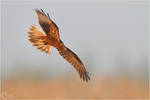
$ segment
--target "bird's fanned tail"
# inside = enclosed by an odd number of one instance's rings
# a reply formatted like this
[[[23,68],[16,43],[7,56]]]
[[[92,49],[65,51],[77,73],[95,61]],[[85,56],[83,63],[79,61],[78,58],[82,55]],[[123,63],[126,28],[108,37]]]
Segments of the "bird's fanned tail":
[[[46,53],[49,53],[50,55],[51,51],[51,45],[46,42],[46,38],[47,36],[40,31],[35,25],[31,26],[30,31],[29,33],[28,31],[29,36],[27,37],[31,38],[28,40],[34,45],[32,46],[37,46],[37,50],[38,48],[41,52],[42,51]]]

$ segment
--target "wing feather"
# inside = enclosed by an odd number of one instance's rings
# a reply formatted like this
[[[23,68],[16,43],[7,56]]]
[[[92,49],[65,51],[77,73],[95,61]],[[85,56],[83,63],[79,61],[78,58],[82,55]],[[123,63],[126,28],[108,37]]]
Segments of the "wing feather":
[[[42,9],[41,10],[41,11],[37,9],[35,10],[38,16],[39,22],[39,23],[44,31],[47,35],[48,36],[50,36],[58,40],[59,40],[59,30],[56,24],[50,19],[49,14],[46,15]]]
[[[90,78],[87,71],[86,70],[83,64],[77,55],[71,51],[71,50],[66,47],[64,48],[66,49],[58,49],[59,52],[61,56],[69,62],[78,72],[80,76],[81,79],[82,77],[83,81],[86,80],[86,81],[90,80]]]

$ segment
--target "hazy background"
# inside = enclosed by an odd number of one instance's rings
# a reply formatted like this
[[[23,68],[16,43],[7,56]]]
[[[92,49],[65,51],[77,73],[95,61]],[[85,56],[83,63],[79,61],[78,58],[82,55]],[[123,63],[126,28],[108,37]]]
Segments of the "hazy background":
[[[1,7],[2,20],[1,35],[2,59],[1,63],[2,75],[2,80],[4,80],[4,91],[8,91],[12,92],[14,90],[8,90],[13,86],[10,81],[9,86],[5,84],[5,80],[7,81],[14,80],[17,84],[17,80],[24,82],[25,80],[34,82],[38,80],[45,81],[50,81],[50,84],[54,80],[63,80],[57,83],[68,82],[68,80],[72,80],[70,84],[78,80],[78,84],[79,85],[83,84],[82,80],[79,80],[79,75],[72,66],[61,57],[56,49],[52,47],[52,53],[48,55],[34,48],[28,40],[28,36],[29,26],[35,24],[41,29],[38,23],[38,19],[34,9],[38,8],[42,8],[45,12],[49,13],[50,16],[59,28],[61,38],[66,45],[78,55],[85,65],[91,76],[91,81],[90,86],[99,80],[107,78],[106,80],[114,80],[118,78],[121,79],[125,78],[125,80],[133,80],[133,87],[136,82],[136,80],[144,82],[144,86],[148,84],[148,2],[136,1],[129,1],[131,2],[123,1],[103,1],[99,2],[85,1],[86,2],[80,1],[76,2],[62,1],[51,2],[41,1],[27,1],[23,2],[15,1],[12,2],[8,1],[3,1]],[[148,96],[145,91],[141,97]],[[20,98],[31,97],[26,95],[24,96],[20,96]],[[82,97],[77,95],[75,96],[68,96],[72,98],[75,97]],[[89,97],[86,93],[84,97]],[[104,97],[113,97],[105,95]],[[112,84],[108,81],[108,85]],[[34,99],[37,95],[33,96]],[[62,97],[56,95],[56,97]],[[124,95],[121,97],[127,97]],[[87,91],[91,89],[87,89]]]

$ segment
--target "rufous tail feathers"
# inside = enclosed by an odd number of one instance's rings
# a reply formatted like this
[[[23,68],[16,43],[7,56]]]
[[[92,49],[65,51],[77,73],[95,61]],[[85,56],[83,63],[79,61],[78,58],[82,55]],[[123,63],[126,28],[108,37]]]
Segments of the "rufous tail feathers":
[[[47,38],[46,34],[45,34],[38,29],[35,25],[31,26],[30,31],[29,33],[28,31],[29,36],[27,37],[31,38],[28,40],[33,44],[31,45],[38,47],[36,48],[43,52],[48,53],[50,54],[51,52],[51,45],[46,42],[46,36]]]

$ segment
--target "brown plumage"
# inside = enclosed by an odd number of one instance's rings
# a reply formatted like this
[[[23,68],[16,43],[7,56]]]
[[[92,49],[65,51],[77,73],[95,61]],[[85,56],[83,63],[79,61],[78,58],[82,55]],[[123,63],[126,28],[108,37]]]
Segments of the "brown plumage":
[[[74,53],[64,45],[60,38],[59,34],[59,30],[57,26],[51,19],[48,13],[47,16],[41,8],[41,11],[37,9],[35,10],[38,16],[39,22],[40,25],[45,33],[45,34],[38,29],[35,25],[31,26],[30,31],[31,32],[28,32],[30,40],[29,38],[29,41],[34,45],[32,46],[37,46],[37,50],[38,49],[46,53],[51,53],[51,48],[52,46],[56,48],[59,52],[61,56],[69,62],[78,72],[80,76],[83,80],[83,81],[86,80],[86,81],[90,80],[90,78],[87,71],[86,70],[83,63],[82,62],[76,54]]]

